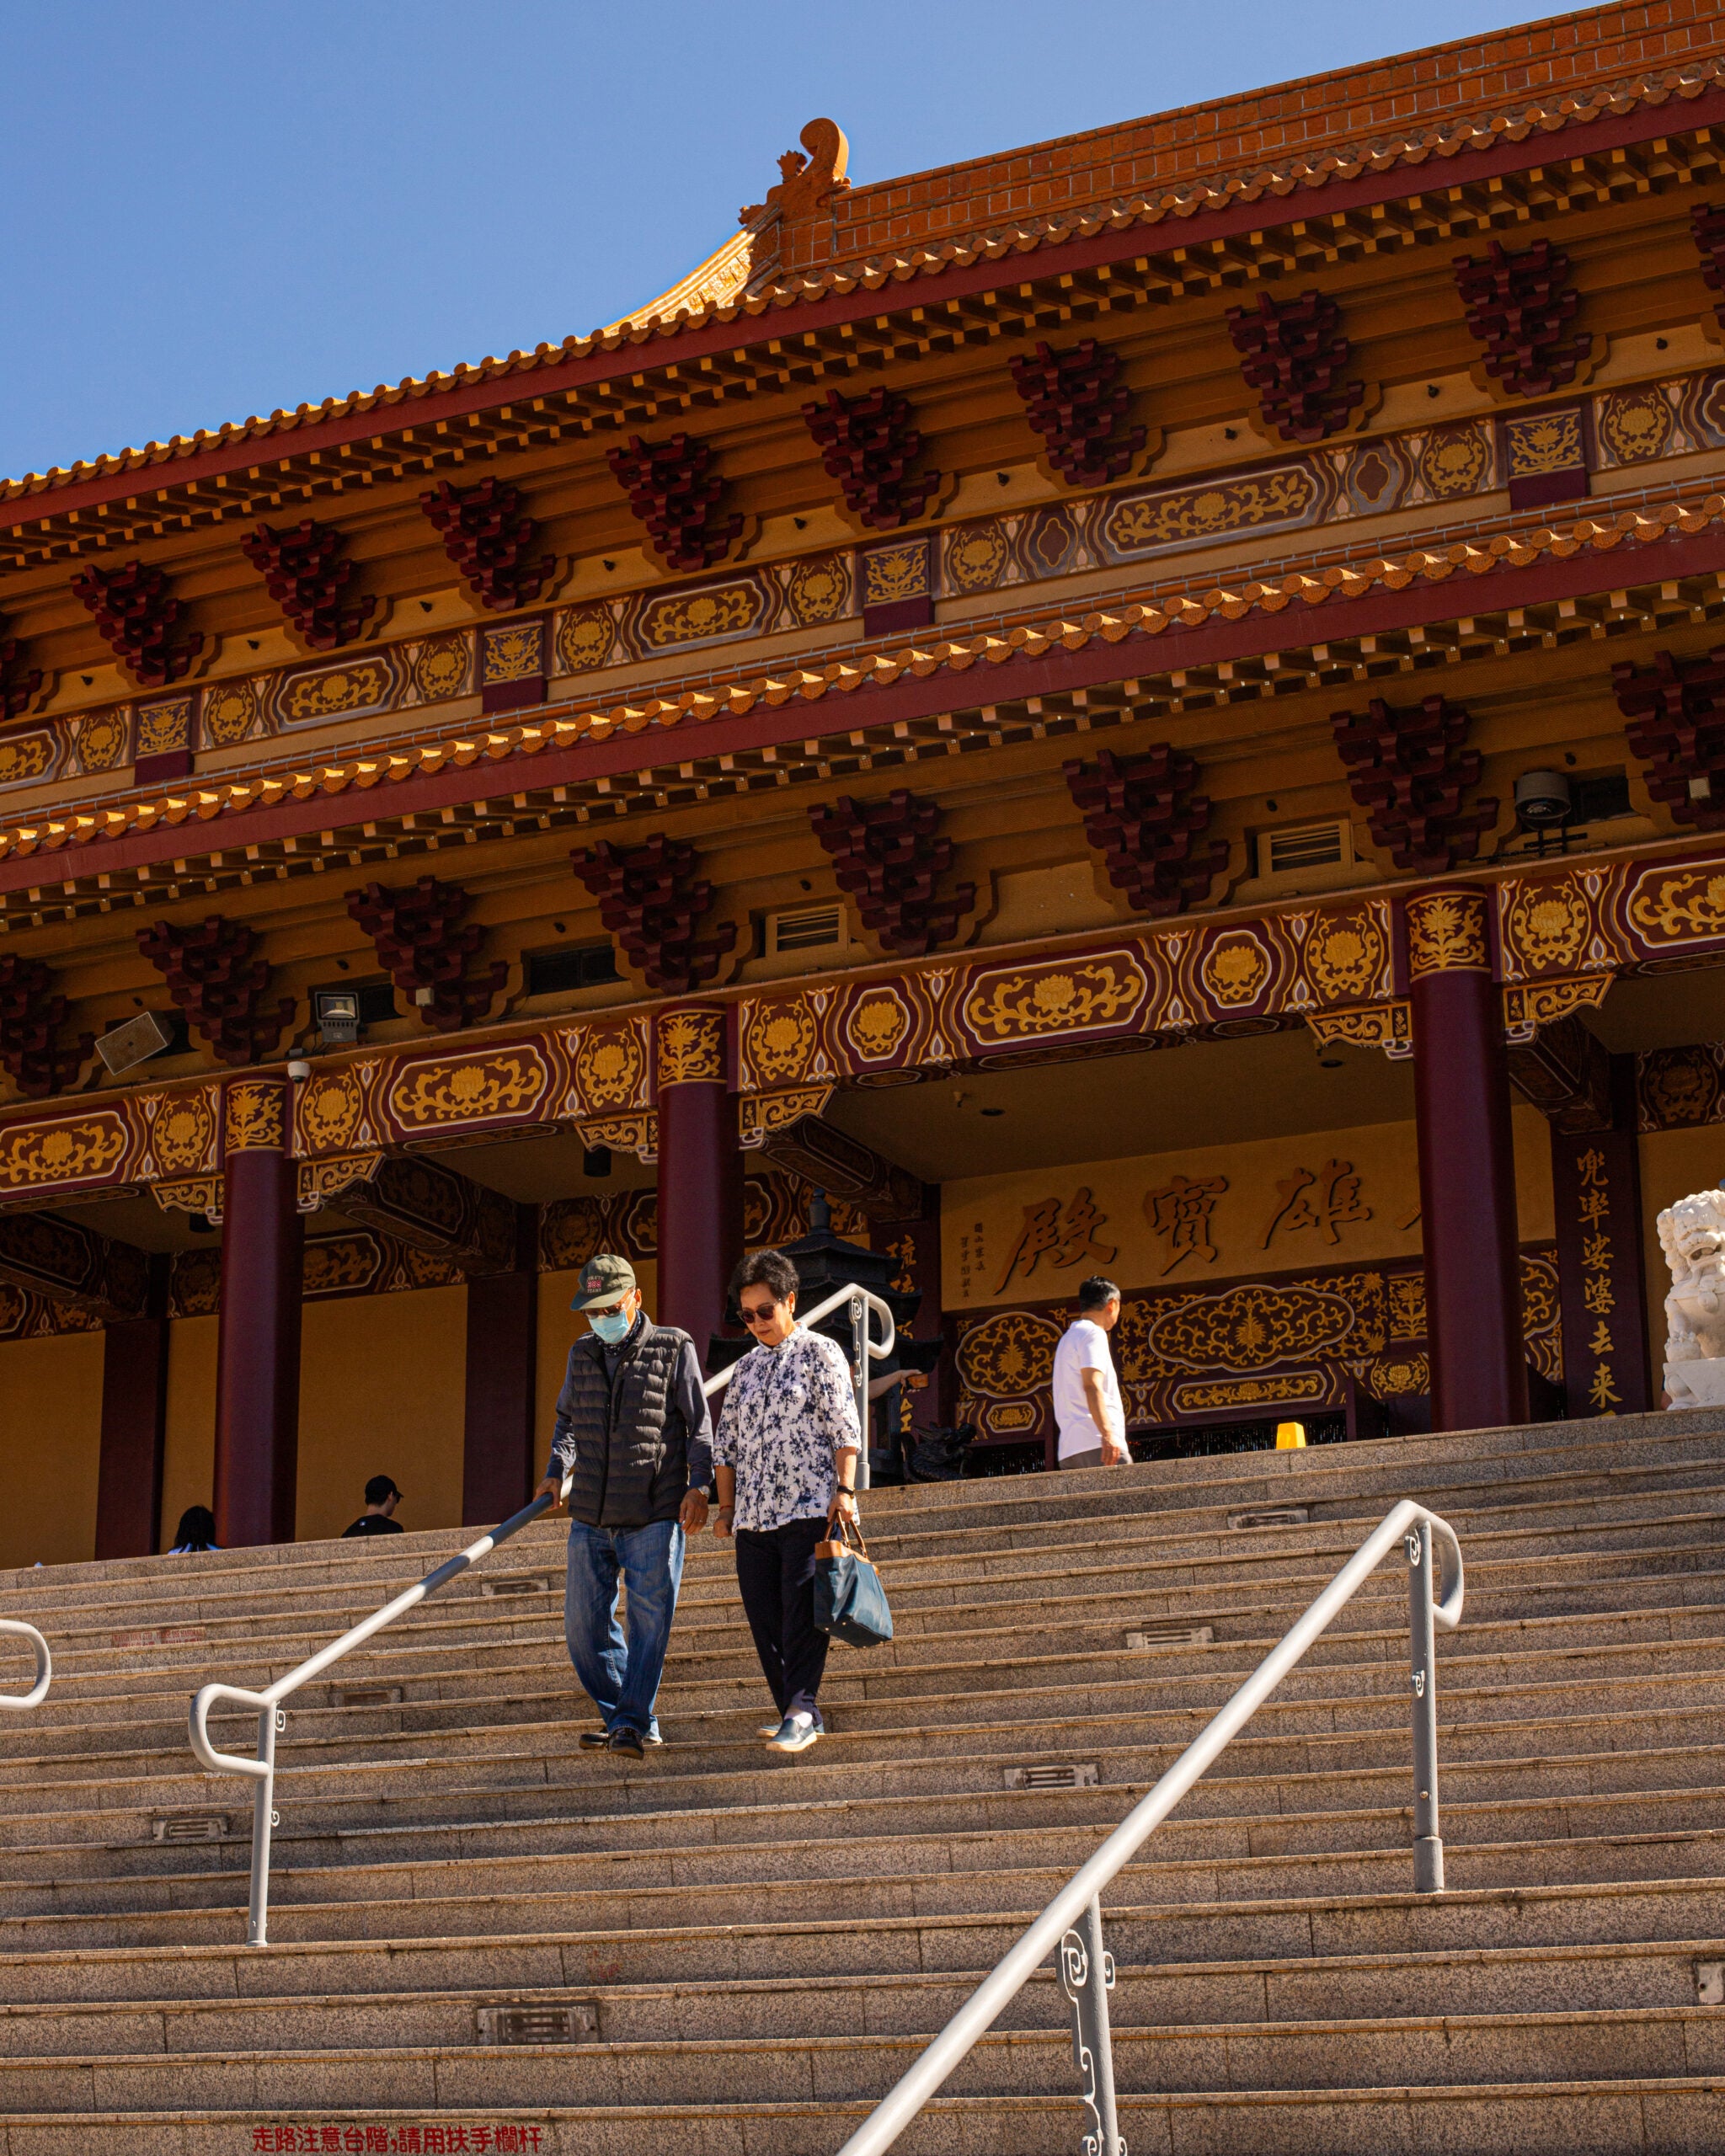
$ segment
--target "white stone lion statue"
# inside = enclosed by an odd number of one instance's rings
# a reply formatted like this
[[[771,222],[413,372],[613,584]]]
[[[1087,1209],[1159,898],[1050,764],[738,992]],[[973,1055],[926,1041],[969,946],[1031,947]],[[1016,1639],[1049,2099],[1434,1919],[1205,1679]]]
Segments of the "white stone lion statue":
[[[1664,1387],[1672,1409],[1725,1406],[1725,1190],[1712,1189],[1688,1195],[1658,1214],[1657,1225],[1662,1249],[1673,1278],[1665,1304],[1668,1332],[1664,1367]]]

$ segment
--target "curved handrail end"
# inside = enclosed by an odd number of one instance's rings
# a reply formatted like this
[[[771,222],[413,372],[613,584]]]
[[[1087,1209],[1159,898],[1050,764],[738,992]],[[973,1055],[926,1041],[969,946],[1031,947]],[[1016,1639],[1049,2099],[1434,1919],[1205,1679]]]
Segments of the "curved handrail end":
[[[0,1620],[0,1633],[27,1639],[34,1649],[37,1673],[32,1688],[25,1695],[0,1694],[0,1710],[22,1710],[35,1707],[46,1697],[52,1675],[51,1653],[45,1638],[35,1626],[19,1620]]]

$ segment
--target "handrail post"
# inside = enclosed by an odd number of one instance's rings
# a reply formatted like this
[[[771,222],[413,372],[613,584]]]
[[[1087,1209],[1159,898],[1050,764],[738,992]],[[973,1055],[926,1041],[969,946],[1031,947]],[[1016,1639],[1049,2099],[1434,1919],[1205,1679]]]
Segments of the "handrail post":
[[[1413,1831],[1414,1888],[1418,1893],[1439,1893],[1445,1890],[1444,1849],[1439,1831],[1437,1757],[1436,1670],[1433,1593],[1433,1539],[1430,1518],[1423,1516],[1406,1536],[1405,1545],[1408,1564],[1412,1724],[1414,1780]]]
[[[860,1434],[859,1453],[855,1479],[858,1490],[869,1489],[869,1308],[862,1294],[852,1291],[849,1303],[852,1345],[852,1358]]]
[[[1061,1939],[1056,1957],[1062,1988],[1072,2008],[1074,2063],[1084,2081],[1082,2098],[1092,2114],[1095,2131],[1084,2137],[1084,2156],[1125,2156],[1125,2145],[1119,2133],[1108,1994],[1115,1983],[1114,1962],[1104,1947],[1099,1899],[1092,1897],[1073,1929],[1068,1929]]]
[[[257,1758],[267,1771],[257,1778],[255,1785],[248,1945],[253,1946],[266,1945],[272,1831],[279,1818],[274,1808],[276,1734],[286,1721],[286,1713],[271,1700],[259,1710]]]

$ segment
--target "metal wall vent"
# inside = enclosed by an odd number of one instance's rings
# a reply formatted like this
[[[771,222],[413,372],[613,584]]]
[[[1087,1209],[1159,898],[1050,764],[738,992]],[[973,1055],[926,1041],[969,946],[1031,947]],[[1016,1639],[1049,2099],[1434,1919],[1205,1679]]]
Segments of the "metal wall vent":
[[[488,1598],[548,1593],[550,1588],[549,1578],[542,1576],[505,1576],[483,1579],[481,1584],[482,1593]]]
[[[1004,1780],[1007,1790],[1055,1790],[1095,1787],[1099,1784],[1099,1769],[1095,1764],[1053,1764],[1013,1767],[1004,1769]]]
[[[598,2035],[598,2008],[595,2001],[581,2000],[563,2004],[496,2004],[476,2009],[477,2038],[483,2044],[509,2045],[566,2044],[595,2040]]]
[[[337,1689],[334,1703],[344,1708],[382,1706],[401,1704],[404,1696],[401,1685],[372,1685]]]
[[[1284,875],[1302,870],[1350,864],[1352,857],[1351,828],[1345,818],[1280,829],[1261,834],[1258,844],[1258,873],[1262,876]]]
[[[1140,1652],[1151,1652],[1164,1649],[1207,1646],[1214,1641],[1214,1630],[1210,1625],[1195,1627],[1159,1626],[1131,1630],[1125,1634],[1124,1643],[1126,1649]]]
[[[163,1815],[154,1817],[151,1822],[151,1838],[156,1843],[184,1843],[219,1840],[227,1833],[227,1817],[224,1812]]]
[[[1228,1514],[1228,1526],[1234,1530],[1280,1527],[1305,1526],[1310,1523],[1310,1513],[1306,1508],[1291,1506],[1267,1508],[1239,1511]]]

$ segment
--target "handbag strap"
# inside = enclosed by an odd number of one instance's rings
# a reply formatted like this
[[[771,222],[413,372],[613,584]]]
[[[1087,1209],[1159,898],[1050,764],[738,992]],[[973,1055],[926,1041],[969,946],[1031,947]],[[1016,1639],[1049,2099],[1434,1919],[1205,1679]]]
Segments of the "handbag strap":
[[[848,1548],[853,1540],[857,1553],[871,1563],[859,1523],[854,1526],[841,1514],[836,1520],[841,1539]]]

